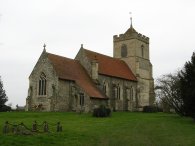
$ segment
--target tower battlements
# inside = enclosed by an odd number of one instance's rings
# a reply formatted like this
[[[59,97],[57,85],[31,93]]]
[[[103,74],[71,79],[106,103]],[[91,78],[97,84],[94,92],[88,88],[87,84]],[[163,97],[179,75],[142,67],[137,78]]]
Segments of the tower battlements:
[[[133,39],[137,39],[146,43],[149,44],[149,37],[146,36],[141,34],[142,33],[132,33],[130,34],[123,34],[115,35],[113,36],[113,40],[114,42],[126,40]]]

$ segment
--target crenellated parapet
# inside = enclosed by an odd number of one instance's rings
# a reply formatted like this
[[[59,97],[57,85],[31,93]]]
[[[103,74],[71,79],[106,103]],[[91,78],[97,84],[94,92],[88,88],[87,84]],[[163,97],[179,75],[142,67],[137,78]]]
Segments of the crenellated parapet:
[[[123,34],[115,35],[113,36],[113,40],[114,42],[127,40],[132,39],[137,39],[146,43],[149,44],[149,37],[146,36],[141,34],[142,33],[136,33],[138,32],[134,33],[128,34]]]

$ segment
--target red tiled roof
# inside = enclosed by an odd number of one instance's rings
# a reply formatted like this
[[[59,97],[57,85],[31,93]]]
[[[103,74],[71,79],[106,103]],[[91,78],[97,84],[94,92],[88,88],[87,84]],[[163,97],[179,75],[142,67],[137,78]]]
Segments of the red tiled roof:
[[[99,74],[101,74],[116,77],[124,79],[133,81],[137,81],[136,77],[135,76],[131,70],[126,63],[122,60],[101,54],[91,51],[84,49],[86,55],[89,59],[91,61],[95,59],[96,59],[99,64],[99,71],[98,69]]]
[[[49,59],[53,65],[54,68],[57,73],[57,74],[60,79],[71,80],[76,82],[76,84],[80,86],[90,97],[103,99],[107,99],[107,97],[103,94],[101,92],[95,85],[90,78],[87,73],[83,66],[76,60],[75,60],[60,56],[49,53],[47,53]]]

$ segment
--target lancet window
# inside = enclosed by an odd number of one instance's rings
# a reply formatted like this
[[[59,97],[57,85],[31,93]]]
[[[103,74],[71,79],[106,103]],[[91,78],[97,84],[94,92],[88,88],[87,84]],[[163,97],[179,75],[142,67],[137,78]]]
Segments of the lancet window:
[[[38,87],[39,91],[38,94],[41,95],[46,95],[46,87],[47,83],[46,76],[44,73],[42,73],[39,78],[39,89]]]

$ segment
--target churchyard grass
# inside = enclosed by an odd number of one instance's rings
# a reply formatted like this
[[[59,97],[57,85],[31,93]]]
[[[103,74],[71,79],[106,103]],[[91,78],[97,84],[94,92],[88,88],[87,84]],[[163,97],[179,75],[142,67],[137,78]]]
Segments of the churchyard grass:
[[[156,113],[141,113],[119,112],[114,112],[111,117],[105,118],[96,118],[91,116],[91,114],[86,114],[55,112],[5,112],[0,114],[0,146],[132,146],[179,146],[177,145],[186,146],[195,146],[195,123],[192,119],[184,117],[180,117],[174,114]],[[55,128],[50,128],[51,132],[49,133],[38,133],[31,135],[25,135],[3,134],[2,130],[4,125],[5,121],[9,121],[11,123],[18,123],[22,122],[31,128],[34,120],[35,120],[39,123],[46,121],[49,123],[56,123],[60,121],[64,131],[56,133]]]

